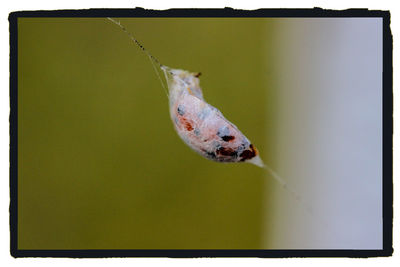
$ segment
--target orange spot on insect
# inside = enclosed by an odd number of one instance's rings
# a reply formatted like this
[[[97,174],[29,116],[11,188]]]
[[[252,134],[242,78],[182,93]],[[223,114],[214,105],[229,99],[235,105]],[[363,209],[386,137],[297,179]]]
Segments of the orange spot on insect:
[[[188,122],[185,123],[185,128],[189,131],[193,130],[193,129],[192,125]]]
[[[252,144],[250,145],[251,149],[253,149],[255,153],[255,155],[258,155],[259,153],[257,149],[256,150],[256,146],[255,148]]]
[[[181,120],[182,123],[186,129],[186,130],[191,131],[193,130],[193,126],[192,125],[186,118],[182,117]]]

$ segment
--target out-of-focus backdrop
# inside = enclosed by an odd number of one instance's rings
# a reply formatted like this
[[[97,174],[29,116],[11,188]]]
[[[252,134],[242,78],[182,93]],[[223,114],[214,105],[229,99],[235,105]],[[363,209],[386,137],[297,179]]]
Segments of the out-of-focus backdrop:
[[[188,148],[175,133],[168,112],[168,100],[149,60],[116,25],[104,18],[19,18],[18,26],[18,249],[191,249],[381,248],[381,97],[382,25],[379,19],[341,19],[185,18],[121,18],[121,22],[161,63],[171,67],[202,72],[201,83],[206,100],[221,110],[258,148],[264,161],[281,176],[302,196],[302,204],[278,184],[267,171],[250,164],[218,164],[202,158]]]
[[[382,249],[382,71],[382,20],[371,18],[309,18],[307,19],[283,19],[276,22],[274,40],[276,52],[273,57],[278,107],[276,111],[275,170],[302,194],[303,200],[313,211],[306,213],[295,203],[288,198],[286,193],[278,190],[273,191],[274,225],[265,232],[267,243],[274,247],[300,248]]]

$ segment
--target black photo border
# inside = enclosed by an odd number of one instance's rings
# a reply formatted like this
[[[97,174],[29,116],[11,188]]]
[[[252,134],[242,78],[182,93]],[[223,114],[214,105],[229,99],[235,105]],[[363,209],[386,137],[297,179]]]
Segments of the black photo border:
[[[390,27],[390,12],[364,9],[351,9],[338,11],[334,10],[325,10],[320,8],[308,9],[260,9],[251,11],[243,10],[235,10],[231,8],[217,9],[171,9],[163,11],[147,10],[140,8],[133,9],[97,9],[75,10],[37,11],[20,11],[9,14],[10,37],[10,170],[10,252],[13,257],[62,257],[85,258],[118,257],[161,257],[180,258],[203,257],[249,257],[270,258],[293,257],[352,257],[361,258],[368,257],[389,256],[393,254],[392,236],[393,232],[393,180],[392,173],[393,161],[392,157],[393,109],[393,89],[392,80],[393,76],[392,59],[393,42]],[[17,19],[28,17],[141,17],[260,17],[264,18],[271,17],[299,18],[304,17],[369,17],[382,18],[383,35],[382,114],[382,157],[383,223],[383,250],[348,249],[276,250],[256,250],[252,249],[234,250],[206,250],[188,249],[176,250],[164,249],[102,250],[26,250],[18,249],[18,167],[18,44],[18,28]]]

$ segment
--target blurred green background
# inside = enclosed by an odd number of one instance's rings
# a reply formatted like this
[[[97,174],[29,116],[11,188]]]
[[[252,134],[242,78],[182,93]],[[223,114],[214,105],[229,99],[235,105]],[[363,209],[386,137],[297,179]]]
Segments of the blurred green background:
[[[267,180],[265,170],[249,164],[220,164],[202,158],[185,145],[174,131],[168,112],[168,100],[147,56],[132,43],[121,29],[104,18],[18,18],[18,249],[242,249],[265,248],[269,229],[269,184],[277,185],[272,179]],[[260,18],[197,18],[122,18],[120,22],[163,64],[175,68],[202,72],[201,83],[206,101],[218,108],[258,147],[265,162],[274,165],[274,111],[276,107],[271,57],[273,49],[270,39],[274,29],[272,20]]]

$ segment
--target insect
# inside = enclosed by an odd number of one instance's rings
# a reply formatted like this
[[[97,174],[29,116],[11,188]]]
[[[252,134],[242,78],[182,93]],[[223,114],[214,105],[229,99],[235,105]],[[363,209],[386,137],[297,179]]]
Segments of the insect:
[[[219,162],[249,162],[261,167],[264,165],[256,148],[236,126],[224,117],[222,113],[216,108],[206,102],[203,97],[199,79],[200,73],[192,73],[184,70],[174,69],[165,66],[161,66],[167,78],[169,91],[169,97],[170,115],[177,133],[186,144],[199,154],[208,159]]]
[[[213,161],[226,163],[239,162],[246,162],[254,164],[260,167],[265,167],[255,146],[249,140],[233,123],[226,119],[218,109],[208,103],[204,100],[199,78],[200,74],[178,69],[174,69],[163,65],[154,57],[117,21],[111,18],[107,18],[122,28],[129,36],[149,57],[154,67],[154,63],[158,65],[164,73],[167,81],[168,89],[170,115],[176,131],[182,140],[197,153],[206,158]]]

